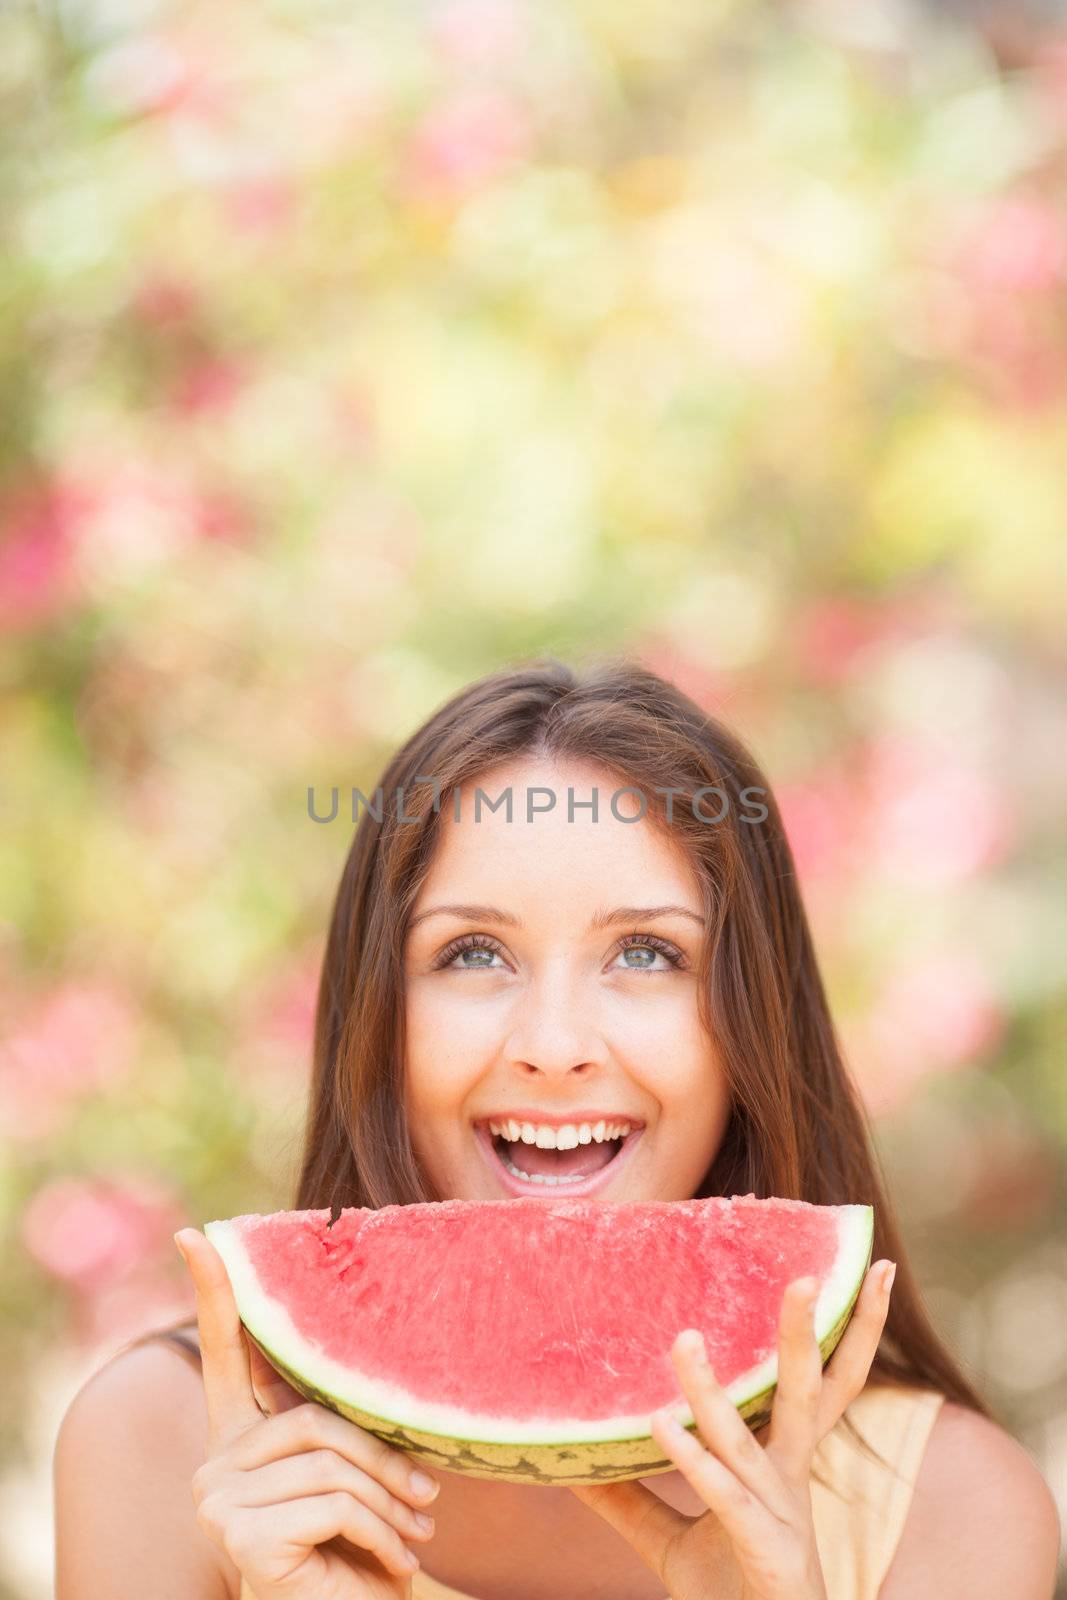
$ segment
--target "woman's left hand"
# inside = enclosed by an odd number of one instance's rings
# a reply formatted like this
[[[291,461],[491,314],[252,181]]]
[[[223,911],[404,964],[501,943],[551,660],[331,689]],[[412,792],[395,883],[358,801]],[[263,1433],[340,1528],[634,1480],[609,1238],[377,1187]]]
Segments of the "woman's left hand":
[[[638,1480],[572,1487],[571,1492],[617,1529],[663,1582],[671,1600],[828,1600],[813,1525],[810,1479],[814,1451],[863,1388],[884,1327],[892,1278],[891,1262],[879,1261],[867,1273],[852,1319],[824,1371],[813,1327],[816,1280],[799,1278],[786,1287],[779,1320],[779,1373],[769,1426],[755,1436],[716,1381],[697,1330],[688,1329],[678,1334],[670,1353],[701,1439],[673,1419],[674,1406],[653,1414],[652,1435],[709,1508],[707,1513],[690,1518],[666,1503]]]

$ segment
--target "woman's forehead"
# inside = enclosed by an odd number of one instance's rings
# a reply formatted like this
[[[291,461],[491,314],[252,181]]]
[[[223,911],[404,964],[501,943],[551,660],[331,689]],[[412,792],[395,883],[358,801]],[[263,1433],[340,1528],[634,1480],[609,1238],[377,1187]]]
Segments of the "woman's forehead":
[[[508,898],[541,901],[556,894],[569,896],[573,902],[593,900],[641,904],[672,900],[699,912],[702,904],[698,874],[681,845],[672,844],[664,827],[645,818],[621,819],[601,805],[596,814],[576,807],[569,815],[565,797],[562,804],[529,818],[516,804],[509,820],[504,810],[461,813],[458,820],[450,813],[442,813],[434,854],[421,889],[418,910],[432,897],[460,901]]]

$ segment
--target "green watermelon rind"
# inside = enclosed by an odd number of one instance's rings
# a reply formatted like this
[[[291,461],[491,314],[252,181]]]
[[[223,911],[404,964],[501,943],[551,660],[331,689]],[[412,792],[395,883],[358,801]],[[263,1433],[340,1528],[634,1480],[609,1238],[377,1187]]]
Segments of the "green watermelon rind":
[[[650,1432],[634,1431],[582,1438],[496,1439],[486,1437],[464,1438],[422,1426],[411,1420],[397,1421],[365,1407],[307,1375],[322,1358],[302,1339],[283,1310],[290,1337],[271,1336],[264,1326],[270,1304],[259,1289],[234,1223],[241,1219],[206,1223],[204,1231],[226,1263],[241,1319],[250,1337],[268,1360],[305,1399],[317,1402],[427,1465],[482,1478],[559,1487],[645,1477],[676,1470],[676,1463],[665,1456]],[[840,1206],[842,1243],[836,1268],[825,1283],[816,1308],[816,1330],[832,1316],[833,1324],[818,1336],[823,1363],[829,1359],[848,1325],[873,1253],[873,1209],[869,1206]],[[776,1384],[777,1354],[732,1381],[727,1390],[744,1420],[754,1432],[769,1422]],[[691,1412],[679,1401],[674,1412],[691,1432],[697,1431]],[[281,1346],[295,1342],[307,1359],[295,1362]],[[609,1419],[598,1425],[603,1430],[635,1419]],[[501,1425],[495,1420],[483,1419],[482,1431]],[[421,1404],[407,1396],[407,1408]],[[588,1431],[589,1422],[576,1425]]]

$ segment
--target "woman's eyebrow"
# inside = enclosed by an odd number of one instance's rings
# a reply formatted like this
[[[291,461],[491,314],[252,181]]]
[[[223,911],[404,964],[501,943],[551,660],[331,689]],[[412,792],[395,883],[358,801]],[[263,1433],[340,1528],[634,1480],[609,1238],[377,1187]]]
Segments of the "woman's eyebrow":
[[[685,916],[705,928],[705,919],[687,907],[680,905],[663,905],[652,907],[626,906],[596,913],[591,920],[590,931],[598,931],[615,923],[642,920],[646,921],[673,915]],[[475,904],[445,904],[424,910],[410,921],[410,928],[435,915],[449,914],[465,920],[518,927],[522,926],[521,920],[511,913],[495,907]]]

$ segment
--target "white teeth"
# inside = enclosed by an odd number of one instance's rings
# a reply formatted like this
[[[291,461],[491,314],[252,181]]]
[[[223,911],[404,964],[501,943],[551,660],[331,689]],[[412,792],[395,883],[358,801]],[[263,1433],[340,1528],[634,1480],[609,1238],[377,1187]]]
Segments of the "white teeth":
[[[570,1149],[579,1144],[610,1141],[627,1136],[634,1126],[627,1121],[609,1121],[602,1119],[593,1124],[585,1123],[580,1125],[568,1124],[558,1128],[546,1125],[535,1125],[529,1122],[503,1121],[490,1120],[489,1128],[492,1135],[501,1136],[512,1143],[521,1142],[543,1148]]]
[[[522,1181],[552,1186],[564,1184],[573,1184],[576,1180],[572,1178],[539,1174],[527,1174],[515,1166],[505,1153],[501,1158],[503,1164],[511,1173]]]

